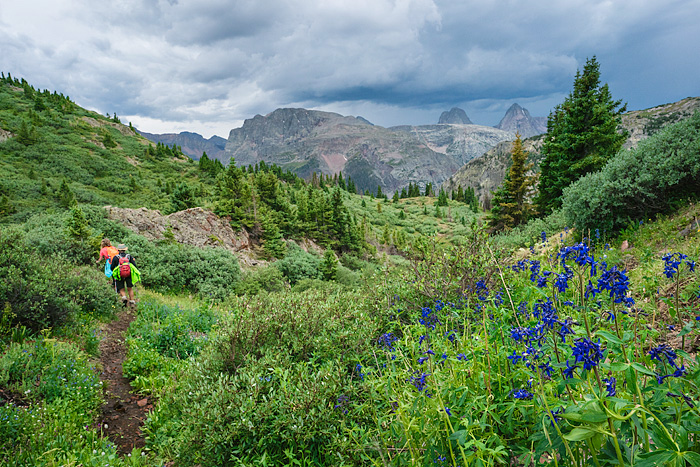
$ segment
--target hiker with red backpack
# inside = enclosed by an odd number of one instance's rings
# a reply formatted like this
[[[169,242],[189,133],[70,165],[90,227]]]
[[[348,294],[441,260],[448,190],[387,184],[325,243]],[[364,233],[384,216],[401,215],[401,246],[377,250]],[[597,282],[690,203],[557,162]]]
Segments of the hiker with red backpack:
[[[135,306],[134,294],[132,286],[140,280],[140,275],[134,263],[133,257],[126,252],[127,248],[124,244],[117,245],[118,254],[112,258],[111,262],[112,276],[115,280],[117,291],[121,298],[124,305]],[[128,294],[128,300],[125,290]]]

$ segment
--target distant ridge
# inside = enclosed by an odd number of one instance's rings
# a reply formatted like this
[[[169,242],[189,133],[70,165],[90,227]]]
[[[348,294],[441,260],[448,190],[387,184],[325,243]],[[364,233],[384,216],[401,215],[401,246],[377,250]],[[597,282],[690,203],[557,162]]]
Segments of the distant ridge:
[[[296,108],[281,108],[264,116],[258,115],[244,121],[242,127],[231,130],[221,162],[226,165],[233,159],[238,166],[245,166],[264,161],[269,164],[275,164],[304,178],[311,178],[313,173],[332,175],[342,171],[343,177],[351,177],[357,188],[375,192],[379,184],[388,195],[413,183],[422,188],[429,183],[435,185],[443,182],[465,163],[500,142],[512,139],[514,134],[488,126],[457,124],[443,124],[416,126],[385,127],[370,124],[362,117],[345,116],[335,113]]]
[[[196,133],[190,132],[182,132],[178,134],[171,133],[161,134],[154,134],[138,131],[142,136],[155,143],[161,143],[171,147],[174,144],[180,147],[183,153],[196,160],[200,159],[204,151],[209,158],[221,159],[224,155],[224,151],[227,140],[221,137],[215,135],[208,139]]]

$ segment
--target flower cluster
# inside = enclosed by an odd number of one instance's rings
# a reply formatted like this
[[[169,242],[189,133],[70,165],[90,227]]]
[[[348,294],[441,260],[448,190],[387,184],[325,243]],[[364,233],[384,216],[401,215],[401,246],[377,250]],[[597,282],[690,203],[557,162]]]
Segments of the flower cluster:
[[[678,366],[676,360],[678,357],[676,352],[671,347],[666,344],[662,344],[651,349],[648,353],[652,360],[656,360],[662,364],[665,368],[666,362],[675,370],[673,372],[663,375],[661,373],[657,373],[657,380],[658,384],[662,384],[666,378],[672,377],[676,377],[676,378],[684,376],[687,372],[685,365]]]
[[[589,370],[597,366],[600,361],[603,357],[603,352],[601,351],[600,338],[598,342],[594,342],[587,338],[580,338],[575,341],[574,346],[571,346],[576,363],[582,363],[585,370]]]
[[[676,253],[668,253],[663,256],[662,259],[664,262],[664,273],[667,278],[671,279],[679,272],[679,268],[684,260],[691,273],[695,271],[695,261],[689,260],[687,255],[678,252]]]

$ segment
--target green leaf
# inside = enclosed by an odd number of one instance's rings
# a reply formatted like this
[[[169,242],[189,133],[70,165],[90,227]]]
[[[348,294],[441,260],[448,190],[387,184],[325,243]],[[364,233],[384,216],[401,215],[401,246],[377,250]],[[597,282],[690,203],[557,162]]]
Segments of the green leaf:
[[[693,467],[700,467],[700,454],[691,451],[687,451],[682,453],[682,458],[687,462]]]
[[[629,368],[630,365],[628,363],[620,362],[614,362],[610,363],[603,363],[600,365],[602,369],[607,369],[614,372],[619,372],[624,371]]]
[[[458,430],[450,435],[449,439],[452,440],[456,440],[457,442],[460,446],[464,446],[467,436],[467,431],[465,430]]]
[[[563,435],[566,440],[574,442],[581,441],[592,438],[597,433],[591,429],[578,427],[573,429],[570,433]]]
[[[600,336],[612,343],[620,345],[624,342],[615,335],[609,332],[602,330],[598,330],[597,332],[596,330],[596,335]]]
[[[638,371],[647,375],[656,377],[656,373],[642,365],[636,362],[631,362],[631,366]]]

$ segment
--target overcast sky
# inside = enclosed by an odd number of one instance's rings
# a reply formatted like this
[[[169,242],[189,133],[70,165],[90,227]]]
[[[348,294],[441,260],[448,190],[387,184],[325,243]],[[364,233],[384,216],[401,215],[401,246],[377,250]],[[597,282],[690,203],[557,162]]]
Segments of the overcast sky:
[[[625,100],[632,111],[700,95],[700,0],[168,0],[2,0],[0,7],[0,71],[27,79],[34,87],[61,92],[83,107],[111,115],[115,113],[124,121],[150,133],[197,132],[208,138],[214,134],[225,137],[245,119],[283,107],[300,107],[361,116],[381,126],[437,123],[440,113],[455,106],[463,108],[475,124],[496,125],[510,105],[517,101],[534,116],[544,116],[570,92],[576,71],[594,54],[601,65],[602,81],[609,84],[614,98]]]

